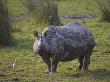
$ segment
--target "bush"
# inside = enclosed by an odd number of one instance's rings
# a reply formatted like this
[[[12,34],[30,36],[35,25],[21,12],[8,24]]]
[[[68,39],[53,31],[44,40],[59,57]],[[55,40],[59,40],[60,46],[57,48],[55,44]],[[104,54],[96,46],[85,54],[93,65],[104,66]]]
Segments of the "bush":
[[[51,0],[26,0],[26,2],[25,6],[33,13],[36,18],[37,22],[40,23],[44,22],[49,24],[50,25],[60,25],[61,24],[58,13],[57,4],[56,5],[55,1]]]
[[[11,40],[11,33],[10,29],[11,27],[10,22],[8,9],[6,5],[6,1],[4,0],[0,0],[0,46],[2,46],[10,44]]]
[[[110,22],[110,0],[97,0],[97,3],[101,11],[102,15],[101,21],[102,20],[109,22]]]

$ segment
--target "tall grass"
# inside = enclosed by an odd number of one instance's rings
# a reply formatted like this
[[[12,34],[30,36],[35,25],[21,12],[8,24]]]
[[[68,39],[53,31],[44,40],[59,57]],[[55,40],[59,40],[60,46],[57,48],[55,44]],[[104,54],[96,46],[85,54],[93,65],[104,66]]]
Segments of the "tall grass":
[[[35,16],[37,21],[35,22],[40,23],[47,23],[49,25],[60,25],[61,24],[60,19],[58,14],[58,10],[57,6],[56,1],[50,0],[26,0],[25,6],[30,10],[28,11],[31,11],[34,15]]]
[[[109,22],[110,22],[110,0],[103,0],[105,1],[101,0],[97,0],[97,3],[101,11],[102,15],[101,21],[102,20]]]
[[[11,26],[10,21],[8,8],[6,4],[6,0],[0,0],[0,46],[4,46],[10,44],[11,40],[11,32],[10,29],[11,31]]]

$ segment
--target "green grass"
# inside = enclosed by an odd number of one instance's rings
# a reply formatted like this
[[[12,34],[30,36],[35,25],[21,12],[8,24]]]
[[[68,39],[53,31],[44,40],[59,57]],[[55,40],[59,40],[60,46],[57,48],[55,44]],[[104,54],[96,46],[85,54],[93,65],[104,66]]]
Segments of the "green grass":
[[[18,81],[22,82],[23,81],[27,81],[32,82],[30,81],[41,82],[110,82],[110,57],[110,27],[110,23],[102,22],[99,21],[100,16],[101,16],[96,4],[95,5],[95,0],[89,1],[91,0],[82,0],[84,1],[78,0],[65,0],[67,1],[60,0],[58,3],[59,11],[60,15],[77,15],[75,14],[81,15],[96,14],[98,18],[86,21],[85,25],[89,27],[87,28],[92,31],[94,35],[96,42],[97,45],[96,46],[94,49],[93,54],[91,57],[91,63],[89,67],[90,72],[81,72],[73,69],[78,66],[78,61],[76,60],[64,63],[63,62],[59,63],[57,73],[55,74],[51,74],[47,73],[47,67],[45,63],[44,63],[39,55],[36,55],[33,53],[32,46],[34,39],[35,39],[32,33],[33,31],[37,29],[40,32],[44,29],[45,25],[36,25],[35,22],[35,18],[30,16],[28,11],[19,1],[20,0],[9,0],[9,6],[11,10],[14,17],[19,16],[25,18],[18,19],[13,21],[14,25],[13,26],[13,31],[12,36],[13,34],[13,42],[15,43],[7,47],[0,47],[0,81]],[[67,20],[62,18],[61,21],[65,24],[70,23],[68,22],[73,22],[75,21]],[[12,66],[15,60],[16,60],[16,64],[14,70]],[[23,13],[23,17],[22,15]]]

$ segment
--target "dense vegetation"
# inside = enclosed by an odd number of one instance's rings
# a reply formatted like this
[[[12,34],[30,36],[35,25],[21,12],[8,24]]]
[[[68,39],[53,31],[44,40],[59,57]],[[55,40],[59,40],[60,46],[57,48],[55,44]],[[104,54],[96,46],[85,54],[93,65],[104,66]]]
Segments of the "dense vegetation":
[[[100,0],[98,0],[96,1],[99,7],[102,14],[101,19],[101,20],[105,21],[110,22],[110,0],[104,0],[106,1]]]
[[[23,0],[25,1],[21,1],[28,10],[33,14],[36,19],[36,23],[42,24],[40,23],[46,23],[50,25],[60,25],[61,24],[58,13],[58,8],[56,2],[57,1],[47,0]]]
[[[77,60],[72,61],[64,63],[59,63],[58,67],[58,71],[56,74],[52,74],[52,75],[47,73],[47,67],[45,63],[44,63],[39,55],[34,55],[32,48],[33,42],[34,41],[33,30],[37,30],[40,32],[48,25],[42,24],[36,24],[36,20],[35,18],[26,7],[22,4],[20,0],[8,0],[8,6],[10,10],[12,16],[11,17],[11,21],[13,24],[13,29],[12,33],[13,39],[13,45],[11,45],[7,47],[0,47],[0,81],[20,81],[20,82],[24,81],[47,82],[109,82],[110,80],[110,54],[110,28],[110,24],[109,22],[101,21],[100,23],[100,19],[102,15],[101,11],[96,2],[96,0],[58,0],[58,9],[60,18],[63,24],[67,24],[68,23],[77,21],[79,22],[84,21],[84,24],[89,27],[87,28],[92,31],[95,37],[96,42],[96,46],[91,57],[91,63],[89,69],[91,71],[85,72],[81,72],[77,70],[74,70],[78,63]],[[96,15],[96,18],[92,19],[82,20],[72,20],[63,18],[63,16],[70,16],[73,15]],[[14,62],[15,62],[15,66],[13,67]]]
[[[6,1],[7,0],[0,0],[0,46],[4,46],[10,44],[11,42],[11,25],[9,15],[8,8],[6,4],[7,4]]]

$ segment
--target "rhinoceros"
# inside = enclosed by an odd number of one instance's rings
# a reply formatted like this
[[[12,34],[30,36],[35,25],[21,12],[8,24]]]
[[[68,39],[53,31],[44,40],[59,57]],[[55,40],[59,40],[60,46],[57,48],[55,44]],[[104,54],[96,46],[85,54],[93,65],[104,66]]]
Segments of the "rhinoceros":
[[[87,29],[83,24],[79,23],[70,23],[72,24],[68,24],[63,26],[50,26],[44,30],[41,34],[38,34],[36,31],[34,34],[36,37],[33,47],[34,51],[34,53],[38,54],[42,57],[43,61],[47,64],[48,68],[48,71],[53,73],[56,72],[57,66],[58,63],[60,62],[64,62],[71,61],[75,59],[78,59],[79,63],[78,69],[81,70],[88,70],[88,67],[90,63],[90,57],[92,54],[93,49],[95,45],[95,42],[92,32]]]

